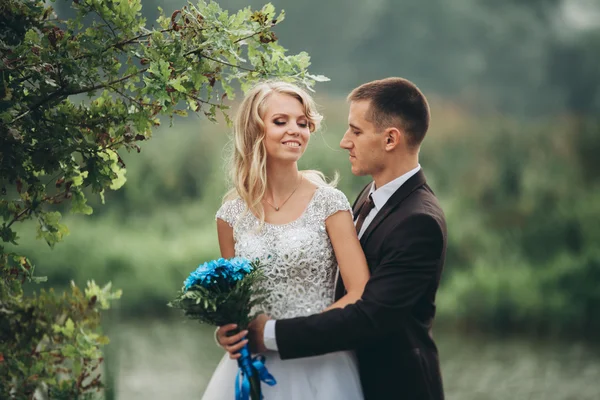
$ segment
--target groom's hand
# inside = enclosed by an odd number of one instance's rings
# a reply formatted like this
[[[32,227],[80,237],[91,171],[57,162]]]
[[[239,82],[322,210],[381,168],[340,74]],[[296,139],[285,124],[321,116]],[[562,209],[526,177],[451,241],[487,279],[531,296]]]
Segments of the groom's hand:
[[[248,325],[248,333],[249,345],[251,353],[263,353],[267,351],[264,342],[264,333],[265,325],[269,318],[266,314],[260,314]]]

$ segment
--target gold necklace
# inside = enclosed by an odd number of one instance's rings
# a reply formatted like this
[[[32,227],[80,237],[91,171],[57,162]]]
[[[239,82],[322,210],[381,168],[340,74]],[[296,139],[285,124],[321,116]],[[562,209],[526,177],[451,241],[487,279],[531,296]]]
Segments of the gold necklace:
[[[299,183],[289,196],[278,206],[276,206],[274,205],[265,198],[264,199],[267,203],[275,209],[275,211],[279,211],[279,210],[291,197],[299,187],[302,181],[302,175],[300,175]]]

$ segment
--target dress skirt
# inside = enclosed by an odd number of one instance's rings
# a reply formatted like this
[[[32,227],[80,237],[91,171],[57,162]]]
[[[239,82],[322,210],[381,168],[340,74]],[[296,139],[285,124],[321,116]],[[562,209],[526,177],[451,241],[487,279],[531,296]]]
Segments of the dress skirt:
[[[278,353],[269,351],[264,353],[266,367],[277,382],[273,387],[261,382],[261,389],[265,400],[360,400],[364,398],[362,392],[355,354],[349,351],[331,353],[319,356],[288,360],[281,360]],[[235,379],[238,372],[237,360],[230,360],[228,353],[224,355],[216,369],[204,393],[203,400],[235,400]]]

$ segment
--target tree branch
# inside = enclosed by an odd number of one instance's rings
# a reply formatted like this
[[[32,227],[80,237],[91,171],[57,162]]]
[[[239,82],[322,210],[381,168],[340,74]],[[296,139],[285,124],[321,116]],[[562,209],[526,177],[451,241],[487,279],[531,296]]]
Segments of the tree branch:
[[[83,88],[77,90],[68,94],[68,95],[72,95],[84,93],[91,91],[97,90],[97,89],[109,87],[117,83],[119,83],[139,74],[146,72],[149,68],[144,68],[133,73],[121,78],[114,81],[99,84],[91,87]]]
[[[30,212],[33,210],[29,207],[27,207],[23,210],[17,215],[14,218],[7,226],[7,228],[10,228],[15,222],[19,221],[19,220],[22,216],[28,212]]]
[[[108,22],[105,19],[96,9],[93,9],[94,13],[98,15],[110,30],[115,38],[117,38],[117,36],[115,32]]]
[[[123,97],[137,104],[142,108],[146,106],[152,106],[152,104],[148,103],[144,103],[130,96],[125,93],[114,87],[110,87],[111,89]]]
[[[202,53],[201,54],[201,50],[195,50],[185,54],[185,56],[192,55],[190,54],[196,53],[200,55],[202,57],[215,62],[234,68],[235,68],[251,72],[256,72],[256,70],[247,68],[242,66],[232,64],[225,61],[213,58]]]
[[[18,73],[22,76],[14,81],[18,84],[25,82],[29,80],[33,77],[33,74],[28,75],[24,75],[22,70],[19,70]]]
[[[43,99],[42,99],[29,108],[28,110],[22,113],[16,117],[11,121],[11,124],[15,123],[15,122],[29,114],[32,111],[36,109],[50,101],[62,95],[63,95],[64,89],[65,88],[61,88],[47,97]]]
[[[136,42],[137,40],[151,36],[154,32],[149,32],[151,33],[142,34],[135,37],[124,40],[110,45],[100,51],[100,55],[104,53],[112,48],[117,48]],[[84,54],[74,58],[78,60],[90,57],[99,53],[90,53]],[[162,33],[173,31],[172,27],[168,29],[164,29],[157,32]]]
[[[143,73],[149,69],[145,68],[140,70],[121,78],[114,81],[102,83],[94,86],[81,88],[71,91],[65,91],[65,87],[62,87],[58,90],[47,97],[39,101],[32,106],[26,111],[14,118],[11,122],[11,124],[17,121],[27,115],[32,111],[40,107],[50,101],[58,97],[67,97],[71,95],[74,95],[88,92],[107,87],[126,80],[136,75]]]
[[[192,95],[188,93],[185,93],[187,97],[188,97],[201,103],[217,107],[220,107],[221,105],[204,100],[198,97]]]
[[[233,43],[236,44],[244,40],[248,39],[261,33],[266,29],[263,29],[245,37],[243,37],[234,41]]]

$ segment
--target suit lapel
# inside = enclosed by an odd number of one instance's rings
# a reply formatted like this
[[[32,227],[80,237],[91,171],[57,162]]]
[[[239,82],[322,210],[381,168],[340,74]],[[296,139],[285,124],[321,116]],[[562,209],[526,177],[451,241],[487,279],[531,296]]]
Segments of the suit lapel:
[[[362,247],[365,248],[366,243],[372,233],[383,220],[404,200],[414,191],[425,184],[426,182],[424,174],[421,169],[404,183],[389,199],[381,210],[379,210],[375,217],[367,227],[360,240]]]

